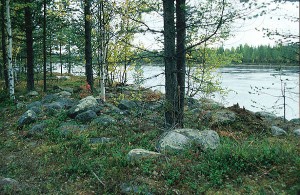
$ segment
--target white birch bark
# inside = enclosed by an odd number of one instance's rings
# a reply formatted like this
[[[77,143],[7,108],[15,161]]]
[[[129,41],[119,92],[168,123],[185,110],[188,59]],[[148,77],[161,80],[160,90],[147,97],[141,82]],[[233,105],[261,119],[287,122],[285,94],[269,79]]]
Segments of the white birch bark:
[[[9,86],[9,90],[10,98],[11,100],[15,100],[14,83],[14,73],[12,63],[12,31],[11,27],[10,10],[10,0],[6,0],[6,15],[7,23],[8,41],[8,50],[7,54],[8,64],[8,72]]]

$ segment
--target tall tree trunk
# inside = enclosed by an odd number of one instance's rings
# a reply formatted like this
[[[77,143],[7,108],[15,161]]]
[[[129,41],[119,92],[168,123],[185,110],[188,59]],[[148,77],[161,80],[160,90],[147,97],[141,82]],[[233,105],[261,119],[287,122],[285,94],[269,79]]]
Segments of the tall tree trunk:
[[[6,89],[10,88],[9,87],[8,77],[7,62],[6,38],[5,21],[5,0],[1,0],[1,5],[2,3],[1,10],[1,22],[2,26],[1,30],[2,36],[2,49],[3,65],[3,70],[5,82]]]
[[[63,73],[63,69],[62,56],[62,44],[60,40],[59,42],[59,55],[61,70],[61,77]]]
[[[163,0],[164,35],[164,52],[165,74],[165,89],[166,95],[165,93],[166,98],[165,115],[166,124],[168,128],[173,128],[176,126],[176,122],[178,107],[178,98],[177,91],[178,93],[177,84],[177,75],[175,57],[175,33],[174,10],[174,0]]]
[[[91,89],[92,91],[93,89],[93,78],[92,59],[92,54],[91,35],[91,10],[90,12],[91,4],[91,0],[84,0],[84,12],[85,30],[85,61],[86,63],[85,68],[87,80],[87,83],[90,85]]]
[[[179,92],[178,95],[179,95],[178,116],[177,121],[178,127],[183,127],[184,110],[185,90],[185,85],[186,63],[186,54],[185,50],[186,36],[186,4],[185,0],[176,0],[176,28],[177,34],[176,50],[177,56],[176,60],[177,70],[177,79]]]
[[[32,21],[31,4],[31,0],[26,0],[26,3],[30,5],[28,5],[25,8],[25,18],[26,34],[26,38],[27,56],[27,90],[29,91],[34,89],[34,60],[33,41],[33,25]]]
[[[53,71],[52,58],[52,35],[50,35],[49,46],[49,58],[50,72],[50,77],[54,76],[53,75]]]
[[[46,10],[47,12],[46,7],[47,5],[46,0],[44,0],[43,4],[44,9],[43,12],[44,10],[43,17],[43,61],[44,59],[43,66],[43,72],[44,88],[43,87],[45,93],[47,90],[46,80],[46,76],[47,72],[46,67],[47,54],[46,49]]]
[[[99,22],[98,29],[100,35],[101,36],[97,38],[99,39],[98,46],[98,53],[99,67],[100,87],[101,95],[100,93],[100,98],[104,101],[106,101],[105,92],[105,66],[104,68],[105,62],[105,58],[104,60],[106,48],[105,42],[106,42],[105,37],[105,33],[104,9],[104,5],[103,0],[101,0],[101,1],[98,6],[98,18]]]
[[[14,75],[12,63],[12,31],[11,27],[10,10],[10,0],[6,0],[6,11],[7,23],[8,41],[8,58],[7,56],[8,64],[8,68],[9,86],[9,90],[10,98],[11,100],[15,100],[14,85]]]

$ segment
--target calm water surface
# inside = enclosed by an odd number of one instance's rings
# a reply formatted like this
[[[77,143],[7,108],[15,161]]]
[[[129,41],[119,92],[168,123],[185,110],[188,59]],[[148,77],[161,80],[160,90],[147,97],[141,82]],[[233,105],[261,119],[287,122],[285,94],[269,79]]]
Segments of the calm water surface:
[[[242,107],[252,111],[265,111],[272,112],[279,116],[283,116],[284,113],[283,108],[283,93],[284,83],[286,83],[286,115],[287,119],[299,118],[299,104],[300,100],[299,95],[299,67],[283,68],[282,74],[274,68],[264,68],[239,66],[241,67],[233,67],[223,68],[218,70],[222,76],[222,87],[227,88],[229,92],[227,96],[223,96],[217,93],[213,99],[222,103],[226,106],[231,106],[237,103]],[[163,73],[164,71],[164,67],[156,66],[144,66],[143,69],[144,78],[156,76],[153,78],[145,81],[143,85],[145,87],[150,87],[164,92],[164,85],[165,81]],[[129,83],[134,83],[133,75],[133,71],[129,71]],[[78,74],[79,69],[75,68]],[[81,68],[81,72],[85,69]],[[66,70],[62,71],[66,73]]]

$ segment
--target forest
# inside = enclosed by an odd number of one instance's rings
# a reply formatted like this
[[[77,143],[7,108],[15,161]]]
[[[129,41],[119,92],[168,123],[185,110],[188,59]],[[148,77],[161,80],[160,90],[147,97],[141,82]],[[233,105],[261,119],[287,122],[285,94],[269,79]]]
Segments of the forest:
[[[0,61],[0,194],[207,194],[297,194],[300,189],[300,152],[299,147],[300,119],[288,120],[266,111],[253,112],[237,103],[228,107],[209,98],[215,91],[226,95],[226,90],[220,87],[217,71],[221,67],[238,64],[254,64],[299,65],[299,55],[299,35],[265,29],[265,35],[271,39],[279,37],[275,46],[251,46],[247,44],[229,49],[222,43],[234,35],[234,24],[277,10],[283,1],[258,1],[207,0],[201,1],[171,0],[1,0],[0,7],[1,48]],[[164,93],[141,86],[144,81],[142,65],[161,65],[164,72],[154,75],[152,79],[164,74]],[[129,71],[134,72],[134,84],[129,84]],[[84,71],[79,74],[72,74],[72,70],[79,67]],[[288,18],[298,24],[300,18]],[[284,92],[278,99],[286,99]]]

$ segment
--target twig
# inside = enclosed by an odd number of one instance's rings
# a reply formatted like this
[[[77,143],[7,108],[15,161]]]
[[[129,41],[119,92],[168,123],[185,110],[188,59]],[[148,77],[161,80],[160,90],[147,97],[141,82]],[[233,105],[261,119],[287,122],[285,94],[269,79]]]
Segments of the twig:
[[[96,175],[94,171],[91,170],[91,171],[98,181],[105,187],[106,187],[104,182]]]

